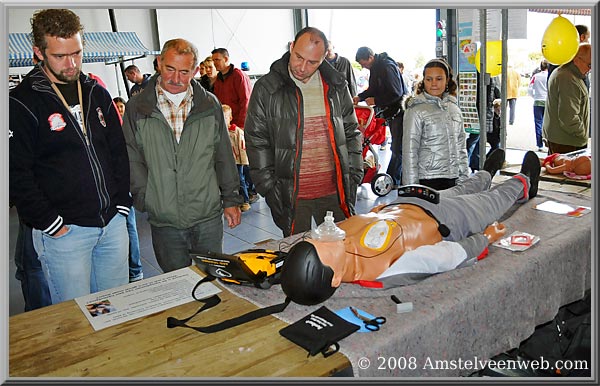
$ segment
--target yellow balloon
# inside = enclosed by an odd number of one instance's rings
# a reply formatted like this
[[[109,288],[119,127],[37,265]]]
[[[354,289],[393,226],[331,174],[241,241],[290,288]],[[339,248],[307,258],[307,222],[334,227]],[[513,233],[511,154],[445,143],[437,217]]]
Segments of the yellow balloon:
[[[541,48],[543,56],[552,64],[559,65],[569,62],[577,54],[579,43],[579,35],[577,30],[573,24],[567,19],[559,15],[552,21],[545,31],[541,43]]]
[[[489,75],[493,77],[501,74],[502,68],[502,41],[488,41],[486,45],[486,72],[491,74]],[[481,72],[480,65],[480,50],[477,51],[475,58],[475,65],[478,71]]]

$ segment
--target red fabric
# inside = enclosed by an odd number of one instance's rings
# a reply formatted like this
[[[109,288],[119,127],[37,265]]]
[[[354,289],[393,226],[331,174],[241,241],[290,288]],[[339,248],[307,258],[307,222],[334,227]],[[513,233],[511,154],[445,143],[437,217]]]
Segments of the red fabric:
[[[363,183],[370,183],[378,171],[378,169],[377,167],[373,167],[365,170],[364,171]]]
[[[88,73],[87,76],[97,81],[99,85],[100,85],[104,88],[107,89],[107,87],[106,85],[100,77],[92,73]]]
[[[236,124],[240,129],[244,127],[251,90],[251,84],[248,75],[239,69],[231,67],[230,72],[223,78],[220,74],[214,84],[214,93],[222,104],[226,104],[230,106],[232,110],[232,123]]]
[[[330,147],[327,140],[328,136],[327,120],[325,116],[313,117],[305,118],[304,124],[301,163],[300,163],[298,199],[314,199],[327,196],[334,195],[338,192],[336,181],[335,161]]]
[[[542,166],[545,166],[549,164],[552,164],[555,158],[561,154],[559,153],[554,153],[543,159]]]
[[[591,180],[591,174],[585,175],[578,175],[573,172],[565,171],[563,171],[563,175],[564,175],[568,178],[576,180]]]
[[[483,259],[488,256],[489,252],[489,248],[487,246],[477,257],[477,259],[478,261]]]
[[[355,284],[357,284],[363,287],[372,288],[383,288],[383,283],[382,283],[378,281],[377,281],[357,280],[350,283]]]
[[[359,124],[359,128],[363,134],[364,140],[368,139],[370,143],[378,145],[382,144],[385,140],[386,135],[385,124],[385,119],[373,117],[370,123],[366,125],[369,119],[372,110],[361,106],[356,106],[355,111]]]
[[[529,194],[528,185],[525,179],[525,178],[520,175],[516,175],[512,177],[518,179],[522,182],[522,183],[524,187],[524,192],[523,197],[519,198],[522,199],[529,199],[528,194]]]

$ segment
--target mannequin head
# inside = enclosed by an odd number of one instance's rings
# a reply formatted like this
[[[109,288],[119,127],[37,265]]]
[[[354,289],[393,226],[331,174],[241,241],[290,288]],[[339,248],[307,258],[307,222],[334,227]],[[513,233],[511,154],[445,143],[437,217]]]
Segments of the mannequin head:
[[[582,155],[581,156],[577,156],[572,160],[572,164],[571,168],[574,173],[578,175],[587,175],[591,174],[591,157]]]
[[[290,249],[281,273],[281,285],[286,296],[296,303],[306,305],[313,305],[321,303],[331,297],[337,288],[332,286],[333,270],[329,267],[323,264],[319,258],[317,251],[313,245],[306,241],[301,241]]]

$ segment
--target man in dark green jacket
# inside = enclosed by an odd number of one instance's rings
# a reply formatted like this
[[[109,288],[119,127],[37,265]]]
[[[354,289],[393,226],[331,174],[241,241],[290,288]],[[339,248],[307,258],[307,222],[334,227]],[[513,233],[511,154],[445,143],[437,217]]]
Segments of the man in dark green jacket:
[[[328,43],[323,33],[315,28],[307,27],[297,34],[289,52],[271,65],[270,72],[258,80],[253,89],[245,122],[245,135],[251,175],[258,192],[265,197],[275,223],[283,232],[284,236],[309,230],[313,216],[317,224],[323,221],[326,211],[333,210],[335,220],[339,221],[354,214],[357,186],[362,182],[362,138],[345,78],[324,60]]]
[[[577,53],[571,61],[562,65],[552,73],[548,81],[548,94],[544,113],[543,126],[543,136],[548,142],[548,154],[559,153],[566,153],[586,148],[588,144],[590,117],[589,93],[584,81],[591,68],[591,44],[584,43],[580,45]]]
[[[151,78],[146,88],[128,102],[123,125],[129,155],[131,174],[131,192],[134,198],[134,206],[141,211],[147,211],[152,233],[153,245],[158,264],[166,272],[191,265],[189,250],[222,252],[223,234],[223,214],[231,229],[240,223],[241,215],[239,208],[243,201],[239,193],[239,179],[221,106],[215,96],[205,91],[193,78],[198,69],[198,57],[196,48],[188,41],[181,39],[173,39],[165,43],[159,58],[160,75]]]

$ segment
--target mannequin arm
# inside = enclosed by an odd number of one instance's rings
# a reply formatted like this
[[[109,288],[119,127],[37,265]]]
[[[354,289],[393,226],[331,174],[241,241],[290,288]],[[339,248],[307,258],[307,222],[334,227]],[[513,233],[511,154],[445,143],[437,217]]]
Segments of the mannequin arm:
[[[549,164],[548,164],[545,166],[547,173],[552,174],[562,174],[563,172],[564,171],[569,170],[567,162],[564,163],[564,164],[557,166],[553,166]]]

